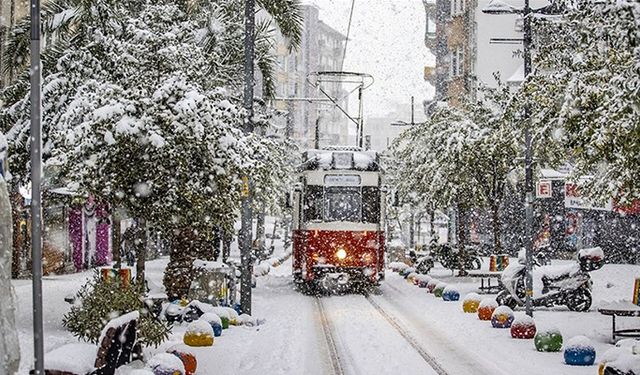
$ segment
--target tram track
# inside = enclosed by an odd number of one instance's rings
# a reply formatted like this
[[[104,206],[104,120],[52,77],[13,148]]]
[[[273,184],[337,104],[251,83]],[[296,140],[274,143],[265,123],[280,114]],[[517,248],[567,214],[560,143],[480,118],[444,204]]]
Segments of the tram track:
[[[327,346],[332,369],[334,375],[341,375],[345,374],[341,359],[341,357],[337,348],[336,341],[334,335],[334,329],[328,318],[324,307],[319,297],[315,296],[316,305],[318,309],[323,333]]]
[[[330,314],[328,314],[321,297],[315,297],[315,301],[318,309],[321,326],[328,350],[332,373],[337,375],[357,373],[358,368],[357,364],[350,363],[345,361],[354,359],[350,357],[350,348],[339,348],[340,344],[344,345],[344,342],[341,343],[339,337],[341,333],[337,332],[335,324],[330,320]],[[366,294],[362,296],[366,301],[365,305],[369,306],[373,309],[371,313],[382,318],[378,320],[384,325],[401,337],[401,342],[405,342],[414,350],[417,355],[416,359],[421,358],[424,362],[435,374],[442,375],[450,375],[442,367],[435,358],[426,351],[403,325],[393,316],[383,309],[370,295]]]
[[[404,327],[400,325],[396,318],[395,318],[384,310],[368,293],[365,298],[373,307],[394,329],[417,353],[438,375],[449,375],[442,367],[434,357],[428,353]]]

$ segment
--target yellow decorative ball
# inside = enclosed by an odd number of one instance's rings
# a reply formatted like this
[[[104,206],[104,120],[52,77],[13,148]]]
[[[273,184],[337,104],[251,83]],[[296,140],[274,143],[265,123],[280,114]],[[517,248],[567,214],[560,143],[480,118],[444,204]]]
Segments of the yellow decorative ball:
[[[198,320],[189,324],[185,333],[183,339],[184,344],[194,347],[212,346],[214,341],[214,335],[213,330],[210,324],[203,320]]]
[[[463,300],[463,311],[466,313],[477,313],[481,300],[481,296],[476,293],[468,293]]]

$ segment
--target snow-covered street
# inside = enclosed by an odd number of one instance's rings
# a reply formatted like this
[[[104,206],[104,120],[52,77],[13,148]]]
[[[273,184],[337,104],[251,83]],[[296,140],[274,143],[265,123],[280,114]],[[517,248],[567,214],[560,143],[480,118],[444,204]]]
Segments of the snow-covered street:
[[[340,371],[345,374],[383,374],[406,373],[463,375],[468,374],[577,374],[596,373],[596,368],[573,367],[563,364],[562,353],[541,353],[536,351],[531,340],[513,340],[507,330],[492,328],[489,322],[478,320],[477,315],[462,313],[461,302],[445,302],[390,271],[381,287],[366,296],[358,294],[336,295],[317,297],[304,295],[293,288],[290,259],[258,280],[254,293],[254,317],[266,320],[264,324],[254,327],[236,326],[224,331],[212,347],[189,348],[198,358],[198,374],[328,374]],[[603,269],[594,273],[594,305],[589,313],[577,313],[558,308],[537,310],[535,316],[538,327],[558,327],[566,338],[584,334],[595,342],[597,352],[602,353],[610,347],[610,320],[596,311],[598,305],[607,301],[625,299],[632,291],[626,280],[632,279],[640,267],[625,265],[606,265]],[[76,341],[61,325],[61,317],[70,308],[63,298],[74,292],[91,273],[47,277],[44,281],[46,351]],[[20,307],[17,316],[22,355],[21,373],[27,373],[31,366],[32,342],[30,304],[30,282],[14,281]],[[469,278],[452,277],[450,271],[436,267],[431,274],[450,284],[454,283],[463,294],[477,290],[478,280]],[[146,353],[150,356],[175,346],[183,347],[182,338],[186,325],[177,324],[169,340],[157,348],[149,348]],[[148,262],[148,279],[159,284],[167,258]],[[631,318],[629,323],[637,325],[637,318]]]

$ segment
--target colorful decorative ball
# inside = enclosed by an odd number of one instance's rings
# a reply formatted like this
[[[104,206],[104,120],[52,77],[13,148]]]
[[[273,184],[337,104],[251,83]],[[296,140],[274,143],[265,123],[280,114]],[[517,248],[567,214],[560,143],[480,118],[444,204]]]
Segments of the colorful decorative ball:
[[[427,284],[427,291],[432,294],[436,287],[439,282],[438,280],[432,278]]]
[[[185,333],[183,339],[183,341],[186,345],[198,347],[203,346],[212,346],[214,341],[214,334],[213,329],[210,324],[206,321],[202,320],[196,320],[188,325]]]
[[[240,324],[239,317],[239,313],[238,315],[237,311],[232,308],[228,307],[224,307],[225,311],[226,309],[229,315],[229,324],[235,326]]]
[[[161,353],[154,355],[146,365],[152,370],[154,375],[185,375],[185,369],[183,363],[179,358],[172,354],[168,353]]]
[[[410,283],[414,283],[415,278],[419,275],[418,274],[414,272],[412,272],[406,276],[405,279]]]
[[[566,343],[564,351],[564,359],[566,364],[574,366],[590,366],[594,364],[596,356],[596,351],[590,340],[584,336],[575,336]]]
[[[555,329],[547,329],[543,331],[538,331],[534,338],[535,347],[537,351],[544,352],[557,352],[561,350],[563,342],[563,339],[560,331],[554,328]]]
[[[231,318],[229,312],[226,308],[222,307],[214,307],[212,311],[220,317],[223,330],[224,329],[228,329],[229,327],[230,322]]]
[[[200,320],[204,320],[208,322],[211,326],[213,330],[215,338],[221,336],[223,327],[222,326],[222,319],[216,314],[212,312],[209,312],[204,314],[200,317]]]
[[[477,313],[481,300],[481,296],[476,293],[468,293],[463,300],[463,311],[466,313]]]
[[[182,361],[185,371],[185,375],[192,375],[196,373],[197,367],[197,362],[196,357],[192,354],[184,350],[179,349],[174,347],[175,348],[171,348],[166,352],[178,357]]]
[[[458,290],[455,287],[451,286],[447,286],[443,291],[442,297],[444,301],[458,301],[460,298],[460,294]]]
[[[537,330],[534,319],[528,315],[520,313],[516,315],[511,325],[510,331],[512,338],[521,339],[534,339]]]
[[[441,298],[443,294],[444,290],[447,286],[447,284],[442,282],[438,283],[433,291],[435,297]]]
[[[430,280],[431,282],[431,277],[430,277],[426,275],[421,275],[418,285],[419,288],[426,288],[429,282]]]
[[[498,303],[492,298],[484,298],[480,303],[478,307],[478,319],[488,321],[492,319],[493,312],[498,308]]]
[[[405,278],[407,278],[411,273],[415,273],[415,268],[411,267],[408,267],[404,269],[399,274]]]
[[[507,306],[498,306],[492,314],[491,321],[493,328],[510,328],[512,323],[514,319],[514,313],[512,309]]]

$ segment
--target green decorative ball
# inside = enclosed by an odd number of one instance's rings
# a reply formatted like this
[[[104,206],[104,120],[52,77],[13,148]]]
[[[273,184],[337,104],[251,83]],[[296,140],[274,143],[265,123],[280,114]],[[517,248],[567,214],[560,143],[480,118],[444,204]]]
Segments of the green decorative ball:
[[[224,329],[228,329],[229,327],[229,318],[225,316],[221,316],[220,318],[222,323],[222,328]]]
[[[441,298],[443,295],[444,290],[446,287],[447,286],[443,284],[436,286],[436,287],[433,292],[435,296],[436,297]]]
[[[562,349],[563,339],[561,333],[557,330],[548,330],[546,331],[539,332],[534,336],[534,341],[536,349],[541,352],[558,352]]]

